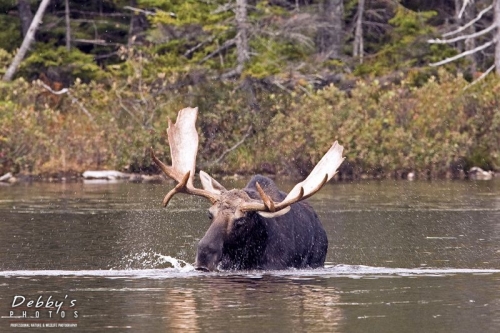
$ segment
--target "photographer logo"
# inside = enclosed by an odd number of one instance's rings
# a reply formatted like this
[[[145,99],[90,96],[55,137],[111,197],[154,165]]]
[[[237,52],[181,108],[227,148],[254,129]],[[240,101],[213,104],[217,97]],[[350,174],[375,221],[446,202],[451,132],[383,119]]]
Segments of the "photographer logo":
[[[77,300],[72,298],[67,295],[62,296],[46,295],[29,296],[21,295],[14,295],[9,305],[8,314],[2,316],[2,319],[8,319],[10,327],[19,327],[26,328],[31,327],[68,328],[77,327],[80,315],[77,306]]]

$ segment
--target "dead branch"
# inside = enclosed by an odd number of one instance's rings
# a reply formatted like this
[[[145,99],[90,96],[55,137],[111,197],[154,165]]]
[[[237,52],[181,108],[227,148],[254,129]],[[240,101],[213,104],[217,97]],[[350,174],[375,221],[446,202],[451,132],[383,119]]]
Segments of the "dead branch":
[[[447,37],[461,32],[468,28],[481,19],[483,15],[493,8],[493,5],[491,5],[487,7],[477,14],[476,18],[475,18],[464,25],[453,31],[443,34],[443,37]]]
[[[293,93],[294,92],[288,89],[279,82],[274,80],[273,79],[272,83],[277,86],[277,87],[290,94],[291,94]]]
[[[471,34],[459,36],[451,39],[434,39],[428,40],[428,43],[435,44],[440,44],[453,43],[462,40],[471,38],[475,38],[479,36],[483,35],[495,29],[496,27],[497,29],[496,24],[493,24],[488,27],[480,31]]]
[[[94,56],[94,60],[98,60],[105,59],[115,56],[117,56],[121,53],[119,51],[115,51],[107,54],[99,55]]]
[[[465,87],[463,90],[465,90],[474,85],[486,77],[495,67],[495,65],[493,65],[489,68],[483,73],[475,80]]]
[[[238,148],[239,146],[245,142],[245,141],[250,135],[252,133],[253,127],[254,126],[250,125],[242,139],[230,148],[229,148],[222,153],[221,156],[214,161],[207,164],[206,167],[209,167],[214,165],[217,164],[224,159],[226,155]]]
[[[238,65],[237,67],[225,73],[220,76],[221,79],[227,79],[231,78],[235,76],[239,76],[242,72],[243,68],[243,66]]]
[[[221,5],[211,12],[209,13],[212,14],[217,14],[226,12],[234,9],[236,7],[230,2]]]
[[[93,117],[90,113],[80,101],[76,98],[68,91],[67,93],[70,98],[71,98],[72,102],[73,103],[77,104],[82,111],[87,115],[92,122],[94,121]]]
[[[126,111],[129,115],[136,123],[140,125],[141,124],[140,120],[136,117],[132,111],[124,105],[123,101],[120,94],[115,89],[115,94],[118,99],[119,104],[122,109]]]
[[[90,39],[74,39],[73,42],[78,43],[88,44],[92,44],[106,46],[118,45],[122,45],[123,44],[115,43],[109,43],[104,40],[100,39],[88,40]]]
[[[213,57],[226,50],[231,47],[235,46],[236,44],[236,38],[234,38],[224,42],[222,46],[221,46],[217,49],[206,56],[201,60],[200,60],[199,64],[202,64]]]
[[[47,90],[51,93],[55,95],[61,95],[66,93],[71,99],[73,103],[77,104],[80,108],[89,118],[92,122],[94,121],[93,117],[91,114],[79,100],[73,96],[70,92],[68,88],[64,88],[58,91],[54,91],[52,88],[41,81],[37,81],[43,88]]]
[[[462,7],[458,15],[458,19],[459,17],[460,19],[465,11],[465,9],[467,6],[471,1],[469,0],[464,0]]]
[[[3,81],[7,82],[11,81],[25,55],[35,39],[35,34],[42,19],[44,13],[50,1],[51,0],[42,0],[42,1],[34,17],[33,18],[27,33],[20,47],[2,79]]]
[[[277,31],[266,30],[264,29],[260,32],[262,35],[266,35],[277,40],[282,39],[287,39],[291,41],[291,42],[295,42],[306,47],[310,49],[314,49],[314,43],[313,39],[299,32],[289,31],[285,30]]]
[[[152,15],[152,16],[156,15],[156,13],[152,11],[144,10],[142,9],[129,6],[125,6],[122,8],[129,10],[130,10],[137,13],[141,13],[147,15]],[[171,15],[174,13],[170,13]],[[174,15],[175,17],[175,14]]]
[[[296,86],[301,90],[310,98],[312,98],[313,97],[311,93],[304,87],[301,85]]]
[[[70,14],[75,14],[93,17],[118,17],[122,18],[125,16],[130,16],[131,14],[124,12],[103,13],[103,12],[82,11],[80,10],[70,9]],[[58,10],[51,13],[58,15],[65,14],[65,11]]]
[[[205,40],[199,43],[185,52],[184,55],[185,57],[189,57],[190,56],[196,51],[203,46],[207,44],[212,42],[217,36],[213,35],[215,36],[211,36]]]
[[[66,93],[70,90],[68,88],[64,88],[58,91],[54,91],[51,87],[45,84],[44,82],[40,81],[38,83],[47,90],[51,93],[55,95],[61,95]]]
[[[50,31],[59,26],[59,24],[65,19],[61,18],[58,18],[54,20],[47,23],[42,26],[39,27],[40,31]]]
[[[496,42],[496,40],[492,40],[482,45],[470,50],[461,53],[452,57],[450,57],[438,62],[429,64],[430,66],[434,67],[442,65],[453,61],[468,55],[470,55],[487,48]]]

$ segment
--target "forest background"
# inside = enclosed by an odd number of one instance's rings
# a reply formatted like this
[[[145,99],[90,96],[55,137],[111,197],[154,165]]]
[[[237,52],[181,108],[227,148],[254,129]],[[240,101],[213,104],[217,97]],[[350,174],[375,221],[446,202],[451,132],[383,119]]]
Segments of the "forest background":
[[[199,106],[198,128],[201,134],[197,166],[214,173],[229,174],[263,173],[301,176],[308,173],[335,139],[344,145],[347,158],[340,171],[341,178],[376,177],[404,178],[411,172],[422,178],[463,177],[473,165],[488,170],[500,170],[500,65],[499,31],[500,5],[490,1],[290,0],[94,0],[88,1],[50,0],[34,39],[12,80],[5,74],[29,29],[41,2],[32,0],[0,0],[0,71],[4,79],[0,84],[0,175],[9,172],[40,176],[77,175],[87,169],[114,169],[131,172],[155,173],[147,149],[152,146],[162,160],[169,160],[166,130],[168,117],[175,119],[176,111],[187,106]]]

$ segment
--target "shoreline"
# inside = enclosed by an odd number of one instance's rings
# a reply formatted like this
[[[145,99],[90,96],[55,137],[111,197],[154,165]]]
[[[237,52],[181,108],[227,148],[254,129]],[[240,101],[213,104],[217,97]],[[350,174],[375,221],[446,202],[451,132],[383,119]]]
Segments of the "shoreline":
[[[37,174],[20,173],[14,174],[10,172],[0,176],[0,185],[8,185],[32,183],[100,183],[104,184],[109,183],[125,182],[132,183],[174,183],[174,181],[165,177],[163,174],[139,173],[129,173],[112,170],[99,170],[95,171],[76,172],[72,171],[60,171],[51,173]],[[423,180],[427,181],[440,180],[489,180],[500,177],[500,173],[492,171],[486,171],[474,166],[467,173],[463,172],[457,174],[447,173],[443,175],[433,176],[429,176],[427,172],[394,172],[391,174],[386,174],[372,175],[365,173],[358,175],[341,174],[333,176],[333,180],[338,182],[349,181],[380,180],[389,179],[399,181],[406,181]],[[274,179],[278,178],[299,181],[305,178],[282,174],[254,173],[241,173],[227,174],[215,173],[214,176],[219,179],[226,180],[236,180],[251,177],[256,174],[262,174],[270,178]],[[88,175],[89,172],[94,174]]]

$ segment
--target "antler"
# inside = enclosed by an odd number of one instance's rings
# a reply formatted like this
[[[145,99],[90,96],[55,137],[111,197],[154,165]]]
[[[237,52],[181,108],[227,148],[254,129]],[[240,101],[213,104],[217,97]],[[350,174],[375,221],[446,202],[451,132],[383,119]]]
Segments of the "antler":
[[[266,194],[258,183],[256,185],[258,191],[262,199],[263,203],[252,202],[245,204],[240,208],[244,211],[256,211],[261,212],[261,215],[268,216],[276,216],[284,214],[290,209],[290,205],[297,202],[305,199],[311,196],[321,189],[336,173],[338,168],[344,160],[342,156],[343,146],[339,145],[336,140],[328,151],[314,168],[305,180],[295,185],[283,201],[276,203]]]
[[[162,202],[165,207],[172,197],[177,193],[181,192],[204,197],[215,203],[219,197],[218,193],[212,192],[207,190],[195,188],[193,183],[198,145],[198,135],[195,125],[197,116],[198,108],[186,108],[179,111],[175,125],[169,118],[169,124],[167,131],[172,160],[172,166],[167,166],[156,157],[151,147],[150,151],[151,157],[157,166],[169,177],[178,182],[178,185],[167,194]]]

